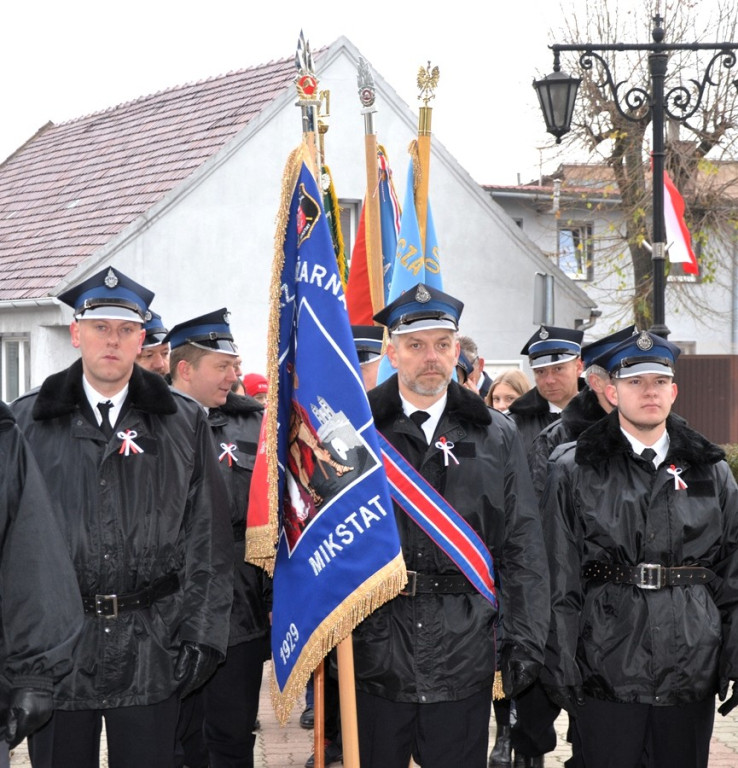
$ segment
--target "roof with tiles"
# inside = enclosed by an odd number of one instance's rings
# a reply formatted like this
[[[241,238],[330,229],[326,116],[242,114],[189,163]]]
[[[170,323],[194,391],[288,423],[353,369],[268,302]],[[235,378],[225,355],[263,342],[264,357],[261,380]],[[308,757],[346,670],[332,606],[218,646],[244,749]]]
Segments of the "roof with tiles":
[[[0,165],[0,301],[47,297],[66,275],[175,188],[218,151],[295,81],[294,57],[159,92],[101,112],[56,125],[50,122]]]

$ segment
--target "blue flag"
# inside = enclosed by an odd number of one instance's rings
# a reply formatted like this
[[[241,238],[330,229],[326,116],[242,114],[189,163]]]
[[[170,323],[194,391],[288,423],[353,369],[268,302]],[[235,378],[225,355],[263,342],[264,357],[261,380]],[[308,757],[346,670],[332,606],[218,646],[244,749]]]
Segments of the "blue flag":
[[[426,237],[425,250],[422,246],[419,226],[415,204],[414,185],[414,169],[412,158],[409,165],[405,197],[402,213],[395,257],[392,267],[389,292],[385,304],[389,304],[408,290],[421,283],[443,290],[440,262],[440,253],[429,199],[427,206]],[[389,378],[395,372],[385,355],[380,363],[377,379],[378,384]]]
[[[368,614],[398,593],[407,579],[387,481],[355,350],[331,239],[316,182],[296,151],[285,169],[283,207],[279,219],[284,225],[283,245],[274,262],[269,349],[276,352],[270,361],[270,395],[259,453],[269,470],[269,482],[263,485],[255,468],[251,497],[262,495],[249,505],[248,532],[256,522],[250,506],[264,506],[264,492],[269,496],[270,518],[277,518],[272,641],[276,688],[273,701],[278,718],[284,723],[318,662]]]

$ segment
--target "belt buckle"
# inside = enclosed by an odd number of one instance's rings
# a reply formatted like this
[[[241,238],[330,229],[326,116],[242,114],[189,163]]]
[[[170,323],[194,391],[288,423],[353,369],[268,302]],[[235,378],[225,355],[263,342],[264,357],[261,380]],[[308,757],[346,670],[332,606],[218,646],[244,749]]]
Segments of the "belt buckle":
[[[407,572],[408,578],[408,582],[404,589],[400,591],[399,595],[413,597],[416,595],[417,577],[417,572],[409,570]]]
[[[663,566],[660,564],[642,563],[638,565],[640,582],[635,585],[641,589],[652,590],[656,590],[661,589],[663,585],[662,578],[662,572]]]
[[[117,594],[112,594],[106,595],[96,594],[94,598],[95,602],[95,614],[100,617],[108,619],[113,619],[118,617],[118,603]]]

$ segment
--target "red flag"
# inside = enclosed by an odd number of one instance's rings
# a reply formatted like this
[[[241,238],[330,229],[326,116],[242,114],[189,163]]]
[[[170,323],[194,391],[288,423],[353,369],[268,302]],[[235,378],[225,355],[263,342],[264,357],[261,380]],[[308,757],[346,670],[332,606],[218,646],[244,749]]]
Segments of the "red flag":
[[[671,263],[681,263],[685,273],[697,275],[699,271],[697,261],[691,246],[691,236],[684,219],[685,202],[666,171],[664,171],[664,213],[668,250],[668,256]]]
[[[350,323],[354,325],[372,325],[374,312],[372,306],[366,248],[365,229],[365,207],[362,206],[356,238],[352,253],[351,266],[345,295]]]

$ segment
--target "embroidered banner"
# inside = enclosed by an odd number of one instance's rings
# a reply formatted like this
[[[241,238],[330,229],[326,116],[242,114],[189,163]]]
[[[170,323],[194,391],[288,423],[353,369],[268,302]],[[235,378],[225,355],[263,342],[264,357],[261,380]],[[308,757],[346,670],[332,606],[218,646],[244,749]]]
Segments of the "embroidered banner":
[[[464,519],[407,461],[380,433],[379,438],[385,469],[390,484],[392,497],[397,503],[446,554],[479,592],[497,609],[497,604],[492,557],[488,549],[477,533]]]
[[[287,162],[276,238],[269,334],[268,403],[251,491],[247,528],[247,555],[254,541],[258,563],[264,564],[264,536],[272,537],[274,588],[272,640],[275,688],[272,695],[278,720],[285,722],[318,662],[367,615],[400,592],[407,579],[387,480],[383,471],[378,442],[360,372],[333,247],[317,186],[298,149]]]

